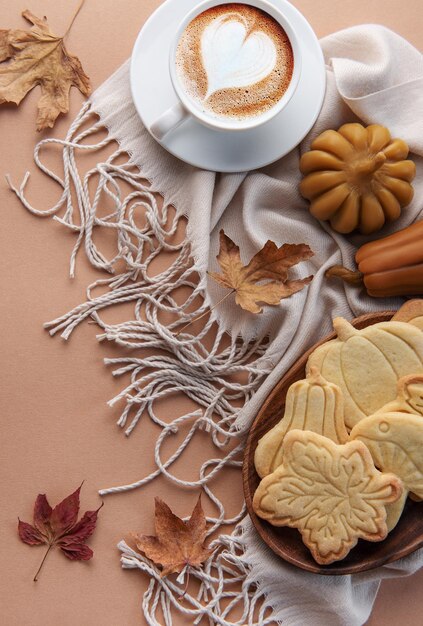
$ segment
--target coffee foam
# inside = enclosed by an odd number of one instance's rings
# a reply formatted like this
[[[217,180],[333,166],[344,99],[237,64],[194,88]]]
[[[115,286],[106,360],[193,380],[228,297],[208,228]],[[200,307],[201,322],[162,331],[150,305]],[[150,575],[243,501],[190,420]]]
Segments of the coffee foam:
[[[246,39],[249,28],[247,20],[241,22],[237,13],[229,13],[214,20],[204,29],[201,39],[202,60],[208,79],[208,88],[206,99],[216,92],[226,88],[239,88],[251,86],[267,78],[275,67],[277,60],[277,52],[276,47],[272,39],[262,31],[250,32]]]
[[[214,7],[197,16],[187,27],[181,37],[177,48],[176,59],[176,68],[179,80],[188,96],[206,113],[215,117],[243,120],[261,115],[275,106],[284,95],[292,78],[293,66],[293,54],[291,45],[283,28],[267,13],[249,5],[233,3]]]

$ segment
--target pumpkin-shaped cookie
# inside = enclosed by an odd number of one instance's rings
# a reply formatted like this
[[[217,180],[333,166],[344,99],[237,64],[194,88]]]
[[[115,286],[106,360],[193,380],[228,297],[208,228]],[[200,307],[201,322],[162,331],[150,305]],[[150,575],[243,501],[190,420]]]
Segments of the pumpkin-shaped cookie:
[[[315,350],[309,358],[307,365],[307,371],[316,366],[324,378],[340,387],[344,397],[344,416],[347,427],[351,428],[363,418],[373,414],[388,402],[395,400],[397,393],[397,383],[399,379],[410,374],[423,373],[423,332],[410,324],[402,322],[382,322],[369,326],[362,330],[355,329],[349,322],[342,318],[336,318],[333,323],[338,338],[323,345]]]
[[[349,233],[358,229],[364,234],[369,234],[380,230],[386,222],[394,221],[400,216],[401,208],[409,204],[413,197],[413,188],[411,184],[416,172],[415,163],[407,159],[409,151],[408,145],[401,139],[392,139],[388,129],[379,125],[371,125],[366,128],[357,123],[343,125],[338,131],[328,130],[319,135],[311,144],[311,150],[303,155],[300,161],[300,170],[305,176],[300,185],[300,193],[311,202],[310,211],[313,216],[324,221],[329,220],[333,229],[341,233]]]
[[[338,386],[327,381],[321,376],[317,368],[312,368],[306,379],[298,381],[290,386],[286,398],[284,415],[280,422],[260,439],[256,448],[254,461],[257,472],[261,478],[271,473],[282,463],[283,441],[287,432],[294,429],[311,431],[324,436],[339,444],[345,443],[348,439],[348,434],[344,422],[344,409],[342,393]]]

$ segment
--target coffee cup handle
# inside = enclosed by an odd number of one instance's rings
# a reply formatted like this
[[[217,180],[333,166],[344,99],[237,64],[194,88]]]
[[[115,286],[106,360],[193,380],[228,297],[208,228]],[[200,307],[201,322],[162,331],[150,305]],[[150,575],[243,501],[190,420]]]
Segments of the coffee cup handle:
[[[154,137],[160,141],[164,138],[166,134],[178,127],[182,122],[190,116],[189,112],[188,112],[180,101],[163,113],[150,127],[150,131]]]

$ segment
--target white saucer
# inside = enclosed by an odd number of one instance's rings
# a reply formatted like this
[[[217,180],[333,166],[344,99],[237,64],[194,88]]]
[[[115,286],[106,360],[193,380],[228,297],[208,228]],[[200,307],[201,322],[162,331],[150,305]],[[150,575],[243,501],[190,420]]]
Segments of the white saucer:
[[[160,143],[169,152],[180,159],[199,168],[221,172],[240,172],[258,169],[278,160],[297,146],[314,125],[322,107],[326,86],[325,66],[322,51],[316,36],[309,24],[299,11],[286,0],[269,0],[283,11],[296,30],[302,49],[302,74],[296,92],[284,110],[269,122],[256,129],[227,133],[207,128],[191,117],[176,129],[168,133]],[[179,21],[197,4],[199,0],[166,0],[150,17],[139,34],[133,50],[130,73],[131,87],[134,103],[144,125],[148,129],[159,116],[176,103],[178,99],[172,85],[168,68],[169,50]]]

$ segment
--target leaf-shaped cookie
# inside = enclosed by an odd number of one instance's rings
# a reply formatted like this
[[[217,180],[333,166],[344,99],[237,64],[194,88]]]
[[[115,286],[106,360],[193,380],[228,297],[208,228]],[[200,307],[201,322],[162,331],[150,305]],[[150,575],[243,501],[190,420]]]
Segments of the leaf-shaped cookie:
[[[392,472],[401,478],[407,491],[413,491],[419,498],[423,498],[423,420],[421,416],[402,413],[378,413],[363,420],[351,430],[351,440],[360,440],[367,446],[377,467],[384,472]]]
[[[386,522],[388,530],[388,533],[394,529],[398,523],[403,512],[407,499],[408,495],[408,491],[404,489],[403,493],[397,501],[393,503],[386,506],[386,510],[387,514]]]
[[[344,409],[342,392],[337,385],[327,382],[320,374],[317,368],[312,368],[306,379],[298,381],[290,386],[286,397],[285,410],[282,420],[259,440],[255,453],[255,466],[258,474],[262,478],[275,470],[282,462],[283,440],[287,432],[294,429],[307,430],[326,436],[336,443],[345,443],[348,439],[348,434],[344,422]]]
[[[349,442],[344,445],[338,445],[323,436],[307,431],[294,430],[286,434],[283,445],[283,464],[271,474],[262,480],[254,496],[253,505],[256,514],[274,525],[297,528],[300,532],[304,543],[310,550],[315,560],[322,565],[343,559],[361,538],[371,541],[382,541],[388,534],[385,505],[395,501],[401,496],[403,489],[400,479],[392,474],[383,474],[376,469],[367,447],[360,441]]]

